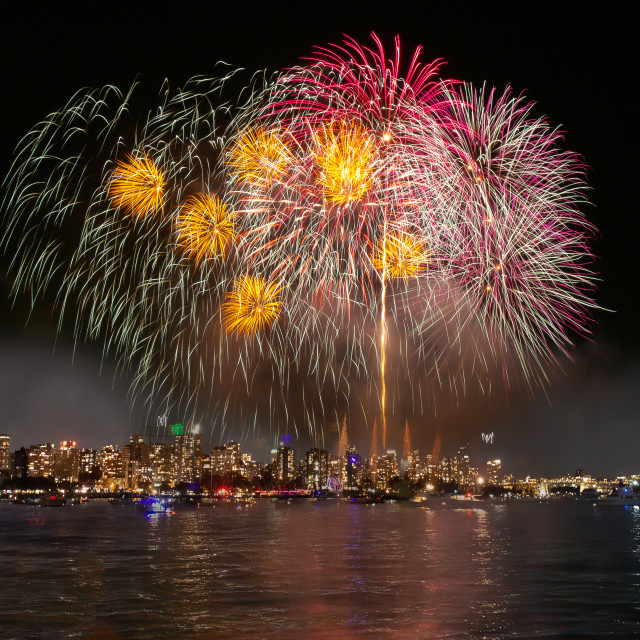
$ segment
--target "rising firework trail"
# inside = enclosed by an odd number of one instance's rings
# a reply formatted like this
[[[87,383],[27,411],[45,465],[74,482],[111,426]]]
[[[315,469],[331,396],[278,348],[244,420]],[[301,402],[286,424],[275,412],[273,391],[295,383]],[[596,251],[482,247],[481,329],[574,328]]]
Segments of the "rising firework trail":
[[[383,447],[387,438],[387,419],[406,386],[418,400],[412,409],[423,412],[422,399],[436,385],[460,400],[472,382],[487,393],[498,376],[508,386],[545,387],[550,370],[570,353],[574,336],[588,334],[595,276],[588,242],[594,230],[580,211],[586,202],[583,161],[574,153],[561,149],[562,133],[532,113],[532,104],[510,93],[439,78],[440,63],[422,64],[418,48],[405,64],[397,38],[389,56],[375,34],[369,48],[347,37],[342,44],[319,48],[296,68],[250,78],[238,92],[239,72],[226,70],[217,78],[194,78],[175,92],[164,86],[160,103],[141,109],[135,85],[125,92],[111,86],[75,95],[65,107],[47,117],[23,138],[4,184],[2,249],[11,255],[12,295],[28,294],[34,307],[53,290],[60,328],[71,322],[77,340],[100,341],[132,376],[132,395],[181,414],[201,415],[206,406],[219,429],[233,420],[256,429],[260,423],[294,422],[315,429],[334,419],[362,389],[379,399]],[[304,404],[303,419],[294,410]]]

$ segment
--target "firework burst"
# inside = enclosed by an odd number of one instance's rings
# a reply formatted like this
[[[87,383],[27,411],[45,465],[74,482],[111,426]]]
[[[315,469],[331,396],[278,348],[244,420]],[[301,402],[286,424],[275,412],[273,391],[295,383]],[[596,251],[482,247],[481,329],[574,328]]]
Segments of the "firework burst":
[[[437,78],[439,63],[422,65],[418,48],[403,68],[398,39],[390,57],[374,35],[374,47],[363,47],[353,40],[316,50],[310,60],[251,86],[241,101],[225,92],[231,72],[219,79],[194,78],[176,92],[165,91],[160,103],[138,118],[132,118],[134,88],[124,93],[113,87],[79,94],[27,134],[5,183],[2,249],[12,253],[13,294],[28,293],[33,302],[55,287],[61,325],[71,315],[77,340],[100,340],[134,375],[134,393],[195,410],[229,374],[243,380],[249,396],[253,379],[266,368],[274,387],[281,391],[295,375],[312,377],[319,391],[327,387],[347,397],[353,380],[370,383],[381,400],[385,440],[388,362],[405,372],[406,381],[448,382],[455,394],[473,377],[483,386],[499,368],[507,382],[519,371],[528,385],[545,385],[548,368],[570,350],[572,336],[588,331],[594,278],[588,241],[593,230],[579,210],[586,203],[584,172],[579,156],[560,149],[561,134],[533,114],[523,99]],[[227,397],[215,397],[213,410],[226,414],[233,390]]]
[[[224,203],[218,197],[202,194],[196,194],[188,198],[181,212],[176,219],[176,242],[193,261],[198,265],[207,258],[217,256],[224,259],[225,253],[233,242],[236,235],[233,222],[234,215]]]
[[[135,216],[142,217],[161,210],[163,201],[164,191],[166,184],[163,173],[152,160],[143,153],[139,159],[128,154],[126,162],[117,160],[117,167],[114,171],[109,182],[109,194],[115,206]]]
[[[270,327],[279,315],[282,306],[281,293],[282,287],[275,283],[270,283],[258,276],[250,276],[246,275],[236,282],[232,291],[227,294],[226,300],[222,307],[223,320],[227,331],[233,333],[251,335]]]

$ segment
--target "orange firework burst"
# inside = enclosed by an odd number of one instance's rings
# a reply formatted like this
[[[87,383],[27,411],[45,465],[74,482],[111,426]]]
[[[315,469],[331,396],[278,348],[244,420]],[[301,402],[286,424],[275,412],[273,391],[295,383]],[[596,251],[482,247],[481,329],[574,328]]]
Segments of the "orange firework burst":
[[[374,171],[377,149],[372,136],[360,126],[335,123],[319,129],[314,136],[317,149],[315,159],[320,169],[318,181],[323,190],[325,198],[330,202],[336,204],[347,204],[351,202],[363,200],[373,185]]]
[[[247,335],[253,334],[271,325],[279,315],[282,305],[282,301],[279,295],[283,288],[276,283],[270,283],[261,277],[245,275],[235,282],[233,291],[228,293],[222,309],[225,328],[230,333],[243,333]]]
[[[426,248],[424,241],[415,235],[407,232],[388,235],[379,241],[373,256],[373,266],[390,278],[407,278],[418,275],[424,269],[430,255]]]
[[[176,241],[198,266],[204,259],[217,255],[224,257],[227,247],[234,241],[236,234],[233,222],[234,215],[227,206],[219,198],[204,194],[199,194],[189,197],[176,221]]]
[[[117,161],[117,167],[112,173],[109,185],[109,195],[113,200],[116,207],[121,208],[139,217],[143,217],[150,213],[158,210],[162,207],[165,182],[163,173],[144,153],[140,159],[127,154],[127,161]]]
[[[283,134],[279,131],[259,127],[247,129],[232,146],[229,152],[227,163],[231,170],[231,174],[241,181],[251,186],[259,188],[268,188],[275,182],[283,178],[287,168],[292,160],[292,155],[288,147],[285,143]]]

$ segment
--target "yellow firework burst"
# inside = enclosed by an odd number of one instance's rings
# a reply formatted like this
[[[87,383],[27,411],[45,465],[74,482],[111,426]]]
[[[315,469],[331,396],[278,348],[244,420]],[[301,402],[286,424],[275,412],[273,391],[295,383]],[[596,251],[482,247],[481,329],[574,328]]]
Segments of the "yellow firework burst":
[[[319,170],[318,182],[322,188],[326,199],[333,204],[347,204],[351,202],[363,200],[373,185],[374,171],[377,151],[373,136],[369,135],[363,128],[357,125],[346,125],[342,123],[335,123],[318,129],[314,136],[317,149],[315,156]]]
[[[236,234],[233,221],[234,215],[230,210],[219,198],[204,194],[198,194],[189,197],[176,220],[176,240],[188,256],[198,265],[205,259],[216,255],[223,257],[230,244],[234,241]]]
[[[222,308],[224,325],[227,332],[232,333],[251,335],[270,326],[278,318],[282,305],[280,294],[283,288],[276,283],[270,283],[258,276],[245,275],[235,282],[233,291],[228,293]]]
[[[234,176],[242,182],[251,186],[261,188],[267,188],[284,177],[287,169],[292,160],[292,154],[284,140],[283,133],[277,130],[270,130],[260,127],[247,129],[232,146],[228,155],[227,164]]]
[[[426,243],[415,235],[407,232],[402,232],[391,234],[380,240],[374,252],[373,261],[374,267],[383,273],[389,278],[407,278],[419,275],[426,266],[430,255],[426,248]]]
[[[153,161],[144,154],[139,159],[128,154],[127,161],[118,161],[116,168],[112,173],[108,189],[115,206],[139,217],[143,217],[162,208],[165,183],[163,172],[159,169]]]

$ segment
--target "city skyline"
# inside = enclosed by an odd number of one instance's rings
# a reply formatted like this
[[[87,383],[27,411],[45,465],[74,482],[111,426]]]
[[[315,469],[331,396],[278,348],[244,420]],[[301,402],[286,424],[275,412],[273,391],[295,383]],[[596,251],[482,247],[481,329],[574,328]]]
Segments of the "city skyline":
[[[533,27],[508,25],[507,17],[491,16],[510,56],[484,50],[477,56],[473,28],[464,26],[461,33],[439,33],[428,24],[417,27],[392,15],[374,17],[366,26],[347,13],[342,24],[316,26],[303,35],[274,19],[271,33],[295,33],[264,59],[266,36],[260,36],[257,24],[249,23],[254,46],[232,34],[209,44],[205,61],[198,45],[182,40],[182,60],[168,54],[151,63],[118,53],[112,62],[93,47],[84,61],[76,61],[73,52],[54,48],[54,59],[70,72],[50,83],[46,60],[34,65],[38,30],[45,26],[37,21],[29,30],[7,35],[5,46],[12,46],[18,37],[32,45],[13,70],[5,70],[6,85],[19,87],[30,103],[5,106],[13,126],[4,130],[3,174],[9,166],[8,152],[32,124],[62,104],[79,86],[116,82],[125,85],[139,70],[150,92],[165,75],[176,84],[197,73],[210,72],[214,61],[222,58],[257,69],[259,62],[272,68],[293,64],[315,44],[339,40],[342,31],[364,38],[372,28],[390,38],[397,32],[409,46],[424,43],[429,58],[445,57],[448,75],[503,87],[509,83],[539,104],[540,111],[567,130],[567,147],[582,153],[590,168],[589,179],[596,208],[588,208],[587,215],[601,231],[596,247],[602,279],[597,299],[600,305],[617,313],[600,312],[593,342],[579,342],[575,364],[565,363],[566,374],[556,373],[546,398],[542,392],[532,401],[516,388],[508,395],[498,391],[489,397],[468,395],[451,403],[444,401],[410,420],[414,437],[426,452],[439,435],[445,447],[455,449],[462,440],[481,450],[491,450],[523,470],[536,461],[560,471],[580,466],[602,475],[632,466],[638,442],[635,426],[640,411],[635,391],[640,385],[636,305],[627,294],[635,268],[627,264],[632,254],[633,225],[627,200],[631,191],[628,167],[633,166],[625,136],[633,138],[635,121],[618,112],[630,107],[600,95],[606,78],[623,87],[628,68],[637,62],[624,36],[594,40],[604,29],[600,16],[584,12],[579,26],[571,32],[573,13],[567,9],[549,20],[533,15]],[[57,340],[57,353],[53,357],[54,323],[42,309],[23,333],[27,312],[24,298],[2,316],[2,410],[9,426],[27,440],[52,428],[66,438],[65,425],[73,425],[75,440],[91,440],[96,435],[115,441],[146,422],[140,411],[130,414],[126,399],[126,382],[118,378],[113,389],[114,365],[108,358],[103,366],[97,345],[79,349],[74,366],[68,332]],[[248,443],[265,439],[265,451],[281,427],[258,421],[255,431],[229,424],[224,432]],[[397,405],[389,415],[390,439],[400,446],[406,417]],[[375,417],[373,411],[354,425],[354,435],[365,443],[370,437]],[[324,430],[327,444],[338,437],[334,427],[326,423],[313,426]],[[425,23],[444,23],[449,14],[434,9]],[[610,23],[611,33],[626,33],[622,15]],[[610,129],[614,120],[629,125],[623,136]],[[534,32],[539,43],[529,52],[518,41],[531,41]],[[74,31],[72,20],[67,26],[72,43],[83,37]],[[3,278],[2,303],[8,306],[8,282]],[[483,443],[481,433],[495,433],[493,445]],[[38,80],[25,82],[25,70],[33,68]],[[209,438],[220,440],[218,427]],[[97,34],[97,42],[109,34]],[[229,25],[238,25],[231,15]],[[343,418],[338,410],[336,424]]]

